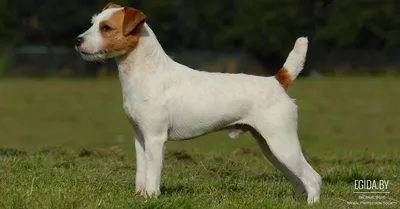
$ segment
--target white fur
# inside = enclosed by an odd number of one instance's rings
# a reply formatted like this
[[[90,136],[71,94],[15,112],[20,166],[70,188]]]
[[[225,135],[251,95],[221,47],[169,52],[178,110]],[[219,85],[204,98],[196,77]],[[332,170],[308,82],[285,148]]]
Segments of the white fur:
[[[91,21],[92,25],[87,31],[77,37],[83,37],[84,41],[78,50],[81,54],[83,58],[88,61],[96,61],[114,57],[124,53],[117,53],[109,54],[105,53],[103,46],[103,42],[101,34],[99,28],[100,22],[109,18],[117,11],[123,8],[111,8],[113,9],[108,9],[97,15],[93,15]]]
[[[118,67],[123,97],[123,107],[134,130],[137,166],[136,175],[136,188],[143,194],[159,196],[160,192],[160,185],[165,143],[168,139],[173,140],[180,140],[189,139],[238,124],[246,124],[254,128],[252,132],[265,155],[292,182],[297,197],[307,193],[309,204],[319,202],[321,180],[320,176],[307,162],[302,153],[297,134],[297,106],[274,77],[263,77],[241,74],[213,73],[195,70],[174,61],[164,52],[155,35],[147,24],[144,24],[140,41],[135,49],[125,54],[115,57]],[[289,55],[285,65],[294,80],[303,68],[308,42],[306,38],[299,38],[293,50]],[[85,50],[94,52],[104,50],[100,41],[97,27],[99,21],[104,20],[114,9],[105,11],[95,17],[92,28],[83,34],[86,43]],[[232,129],[230,136],[236,138],[243,130]],[[105,55],[96,59],[111,57],[116,55]]]
[[[284,66],[289,72],[290,77],[291,75],[291,80],[295,80],[303,68],[305,60],[306,60],[306,55],[308,47],[308,42],[307,38],[298,38],[295,43],[295,47],[294,48],[289,54],[284,65]]]

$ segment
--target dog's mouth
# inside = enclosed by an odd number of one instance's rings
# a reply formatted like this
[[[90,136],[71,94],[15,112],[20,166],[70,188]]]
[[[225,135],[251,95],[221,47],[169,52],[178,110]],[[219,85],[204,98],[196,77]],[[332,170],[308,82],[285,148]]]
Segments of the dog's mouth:
[[[120,51],[110,52],[103,50],[102,50],[95,52],[90,52],[84,51],[79,48],[76,48],[76,49],[80,54],[84,60],[89,61],[98,61],[102,62],[108,59],[120,56],[126,53],[125,51]]]
[[[105,61],[103,60],[107,59],[107,53],[104,51],[100,51],[92,53],[90,52],[82,51],[78,49],[77,50],[81,55],[84,60],[89,61]]]
[[[94,52],[94,53],[82,51],[78,49],[77,49],[80,54],[88,56],[90,56],[103,55],[107,54],[106,52],[102,50],[103,51]]]

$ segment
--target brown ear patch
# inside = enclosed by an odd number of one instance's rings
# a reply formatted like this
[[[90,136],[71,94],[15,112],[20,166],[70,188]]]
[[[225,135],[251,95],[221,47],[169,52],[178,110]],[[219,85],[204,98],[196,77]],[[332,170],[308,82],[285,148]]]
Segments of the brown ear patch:
[[[142,29],[145,18],[144,14],[140,12],[141,11],[132,13],[134,9],[130,8],[132,9],[128,9],[128,14],[126,9],[122,9],[117,11],[110,16],[110,18],[99,23],[99,30],[101,34],[103,42],[103,50],[109,53],[116,52],[126,52],[135,48],[138,44]],[[101,30],[105,25],[109,26],[110,30]]]
[[[291,82],[291,77],[288,71],[285,67],[282,67],[275,75],[275,77],[279,82],[281,85],[285,90],[285,92],[288,88]]]
[[[136,28],[142,24],[143,24],[147,17],[140,11],[136,9],[132,8],[126,8],[125,6],[124,11],[124,19],[122,24],[123,34],[125,36],[127,36],[133,32]]]
[[[117,4],[115,4],[111,2],[107,4],[103,9],[103,11],[107,9],[114,8],[119,8],[123,7]]]

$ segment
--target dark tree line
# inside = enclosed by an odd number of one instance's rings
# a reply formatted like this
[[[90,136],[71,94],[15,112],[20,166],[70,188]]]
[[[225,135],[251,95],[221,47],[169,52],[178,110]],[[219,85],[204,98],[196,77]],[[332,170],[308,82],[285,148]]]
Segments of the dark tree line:
[[[147,14],[148,22],[155,32],[164,47],[171,50],[187,49],[236,50],[245,50],[268,63],[281,63],[297,36],[308,36],[311,41],[310,47],[327,50],[333,50],[339,48],[376,49],[383,50],[400,45],[400,0],[300,0],[205,0],[199,1],[177,0],[130,0],[114,0],[118,4],[137,7]],[[87,0],[83,1],[73,0],[68,1],[62,0],[0,0],[0,40],[4,43],[57,45],[72,46],[74,37],[89,27],[91,16],[107,4],[107,0]]]

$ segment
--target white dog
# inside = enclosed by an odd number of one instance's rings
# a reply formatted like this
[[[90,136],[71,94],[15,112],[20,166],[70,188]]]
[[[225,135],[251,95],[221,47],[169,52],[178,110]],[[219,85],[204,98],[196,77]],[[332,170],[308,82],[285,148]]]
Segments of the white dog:
[[[274,77],[263,77],[241,74],[213,73],[198,71],[178,63],[171,59],[164,51],[150,27],[145,23],[146,17],[141,11],[109,3],[100,14],[94,16],[92,20],[93,25],[76,39],[76,48],[85,60],[96,61],[114,58],[117,62],[123,97],[123,107],[134,131],[137,164],[136,177],[136,189],[143,195],[156,196],[160,195],[160,182],[165,144],[167,140],[182,140],[197,137],[211,132],[229,128],[229,137],[234,138],[248,130],[252,133],[265,155],[293,184],[296,197],[307,193],[307,202],[311,204],[319,201],[321,181],[321,177],[308,163],[302,153],[297,134],[297,106],[287,94],[286,89],[302,70],[305,61],[308,44],[307,38],[302,37],[297,40],[284,65]]]

